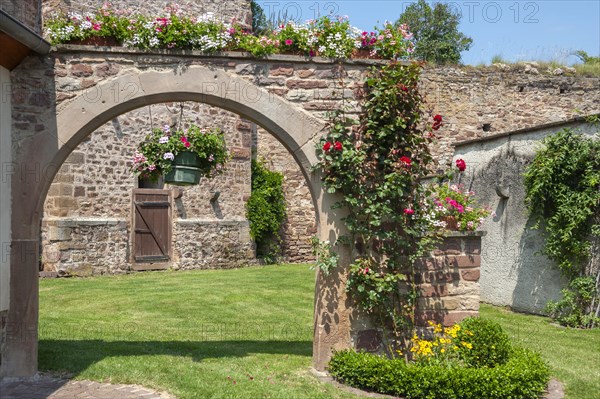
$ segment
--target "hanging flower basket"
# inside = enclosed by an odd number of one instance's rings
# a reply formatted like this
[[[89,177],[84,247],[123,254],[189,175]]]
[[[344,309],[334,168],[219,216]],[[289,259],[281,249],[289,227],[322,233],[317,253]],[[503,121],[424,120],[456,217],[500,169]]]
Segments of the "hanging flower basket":
[[[225,163],[229,160],[229,154],[226,147],[223,132],[217,128],[212,129],[202,128],[192,125],[186,130],[171,131],[169,126],[165,126],[161,129],[155,129],[141,142],[133,159],[133,172],[140,177],[155,180],[164,175],[164,183],[184,186],[197,185],[202,177],[211,178],[223,172]]]
[[[190,151],[183,151],[174,158],[172,170],[165,175],[165,183],[183,186],[190,185],[197,185],[199,182],[202,175],[202,165],[203,167],[202,159],[196,154]]]

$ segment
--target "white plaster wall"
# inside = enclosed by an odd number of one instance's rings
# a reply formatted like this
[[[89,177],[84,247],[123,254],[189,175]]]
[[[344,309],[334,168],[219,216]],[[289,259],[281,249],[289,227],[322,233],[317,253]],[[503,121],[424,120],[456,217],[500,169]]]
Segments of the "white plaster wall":
[[[11,144],[11,111],[10,88],[10,74],[8,70],[0,66],[0,312],[8,309],[9,303],[9,282],[10,284],[9,251],[11,220],[10,204],[11,198],[11,180],[8,172],[11,161],[12,163]]]
[[[475,192],[480,204],[490,206],[497,215],[489,218],[481,228],[487,232],[482,241],[481,288],[481,301],[496,305],[509,306],[517,310],[535,313],[543,313],[547,301],[561,298],[560,290],[565,287],[567,280],[562,277],[556,264],[540,253],[544,244],[544,239],[540,232],[530,228],[532,224],[524,201],[525,191],[522,176],[540,146],[541,139],[562,129],[563,125],[457,146],[453,160],[463,158],[468,166],[463,182]],[[587,124],[577,123],[563,126],[580,129],[584,133],[592,135],[597,131]],[[497,189],[509,197],[504,199],[498,194]]]

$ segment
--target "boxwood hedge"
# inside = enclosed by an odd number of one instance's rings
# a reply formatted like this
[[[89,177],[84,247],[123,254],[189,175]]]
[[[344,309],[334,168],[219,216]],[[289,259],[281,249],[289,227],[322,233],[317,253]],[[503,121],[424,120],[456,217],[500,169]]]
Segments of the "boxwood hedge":
[[[492,367],[473,368],[455,365],[451,367],[423,365],[407,363],[402,359],[391,359],[377,355],[347,350],[335,353],[328,366],[329,373],[340,382],[355,387],[386,394],[395,395],[411,399],[538,399],[546,388],[549,378],[549,368],[538,354],[522,348],[512,347],[507,363]]]

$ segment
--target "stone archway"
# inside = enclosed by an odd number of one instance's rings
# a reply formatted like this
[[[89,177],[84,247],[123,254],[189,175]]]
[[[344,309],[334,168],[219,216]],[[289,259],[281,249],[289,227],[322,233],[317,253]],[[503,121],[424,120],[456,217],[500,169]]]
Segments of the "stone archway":
[[[35,163],[34,179],[29,173],[21,173],[12,177],[12,195],[11,285],[6,347],[2,354],[0,376],[32,376],[37,370],[38,270],[40,225],[45,197],[55,174],[70,153],[90,134],[106,122],[117,116],[141,106],[163,102],[196,101],[219,107],[236,113],[258,124],[273,134],[285,147],[299,165],[307,181],[316,211],[320,239],[333,241],[345,231],[339,214],[330,209],[336,198],[321,190],[319,175],[310,171],[316,161],[313,138],[323,130],[325,123],[305,111],[255,85],[244,79],[210,67],[194,65],[179,71],[159,71],[147,70],[134,74],[129,74],[101,82],[93,91],[86,91],[67,103],[62,103],[55,111],[56,119],[46,124],[44,132],[21,140],[16,147],[14,161],[22,171],[27,169],[26,165]],[[315,292],[315,314],[313,348],[314,366],[323,370],[332,350],[350,346],[350,312],[338,274],[324,279],[318,274]],[[350,255],[346,247],[342,247],[340,265],[347,265]]]

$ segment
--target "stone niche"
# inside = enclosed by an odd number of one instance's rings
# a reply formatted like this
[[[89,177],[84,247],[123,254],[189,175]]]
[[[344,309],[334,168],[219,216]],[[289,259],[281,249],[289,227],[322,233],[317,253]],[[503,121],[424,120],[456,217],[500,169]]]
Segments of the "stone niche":
[[[479,309],[480,289],[479,284],[481,257],[481,240],[483,232],[462,233],[458,232],[451,232],[444,239],[429,256],[418,261],[414,278],[420,290],[415,317],[415,324],[418,329],[429,328],[428,321],[433,321],[445,326],[449,326],[466,318],[479,315]],[[372,352],[379,352],[383,350],[382,337],[382,331],[364,325],[355,329],[353,336],[353,344],[356,349]]]

